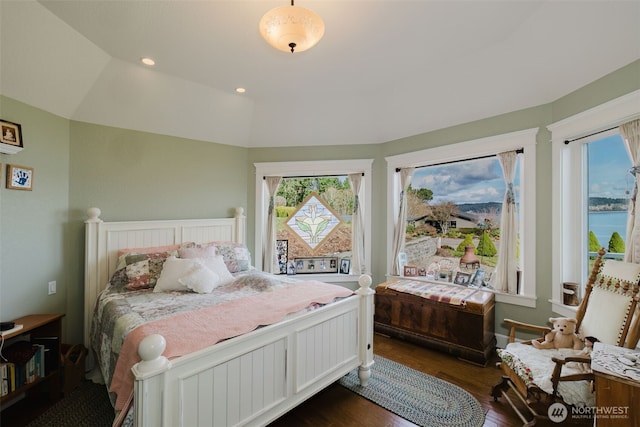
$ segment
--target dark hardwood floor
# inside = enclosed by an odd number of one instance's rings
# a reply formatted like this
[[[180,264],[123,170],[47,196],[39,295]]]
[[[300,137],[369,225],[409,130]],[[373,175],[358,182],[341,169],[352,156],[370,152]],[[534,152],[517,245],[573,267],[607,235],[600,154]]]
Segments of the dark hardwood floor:
[[[476,397],[486,411],[485,427],[519,426],[523,424],[508,404],[501,399],[495,403],[490,395],[491,388],[500,381],[501,373],[493,361],[484,367],[471,364],[444,353],[422,347],[403,341],[376,334],[374,338],[374,353],[459,386],[466,390]],[[333,384],[290,412],[269,425],[271,427],[307,426],[312,427],[348,427],[356,426],[379,427],[408,427],[414,424],[382,408],[337,384]],[[538,427],[547,425],[539,422]],[[556,426],[559,424],[547,424]]]

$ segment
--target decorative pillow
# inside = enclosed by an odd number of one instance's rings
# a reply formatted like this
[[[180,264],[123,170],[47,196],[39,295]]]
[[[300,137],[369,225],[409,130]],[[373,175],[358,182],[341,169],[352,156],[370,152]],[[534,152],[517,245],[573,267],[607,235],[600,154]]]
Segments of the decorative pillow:
[[[240,243],[230,242],[213,242],[209,243],[217,248],[218,254],[222,255],[229,272],[233,273],[250,270],[251,266],[251,255],[246,245]]]
[[[182,246],[179,251],[180,258],[193,259],[198,259],[213,272],[219,276],[221,285],[225,285],[232,282],[234,278],[229,271],[225,264],[222,256],[217,254],[217,250],[215,246],[202,246],[191,243],[187,243],[188,247]]]
[[[177,280],[179,283],[187,288],[199,293],[210,293],[215,288],[221,285],[220,276],[202,264],[196,262],[195,268],[187,275]]]
[[[139,248],[127,248],[118,250],[118,256],[126,255],[130,253],[143,254],[164,252],[168,252],[177,251],[181,246],[176,244],[174,245],[170,245],[153,247]]]
[[[181,278],[188,275],[196,269],[198,265],[198,261],[191,259],[183,259],[172,256],[166,259],[160,275],[152,292],[181,291],[187,291],[190,289],[179,281]]]
[[[159,277],[166,259],[171,256],[178,254],[174,251],[172,252],[165,252],[141,254],[127,254],[122,256],[122,260],[126,272],[127,280],[126,289],[135,290],[154,287]]]
[[[171,256],[178,256],[178,251],[179,247],[174,246],[167,246],[166,248],[173,248],[168,250],[162,250],[152,251],[153,248],[140,248],[141,252],[136,252],[135,249],[130,251],[126,249],[118,251],[118,259],[116,267],[116,270],[119,270],[125,267],[132,262],[138,262],[136,261],[130,261],[134,259],[133,257],[143,255],[154,255],[155,257],[161,257],[163,256],[159,254],[166,254],[164,257],[165,259]],[[165,248],[166,247],[156,247],[159,249]],[[157,256],[154,254],[158,254]]]
[[[214,257],[218,255],[216,247],[208,245],[208,246],[195,245],[193,246],[183,246],[179,248],[178,252],[180,258],[205,258]]]
[[[207,258],[200,258],[201,263],[214,273],[218,275],[220,281],[220,285],[225,285],[230,283],[234,281],[234,277],[232,275],[229,271],[221,255],[216,256]]]

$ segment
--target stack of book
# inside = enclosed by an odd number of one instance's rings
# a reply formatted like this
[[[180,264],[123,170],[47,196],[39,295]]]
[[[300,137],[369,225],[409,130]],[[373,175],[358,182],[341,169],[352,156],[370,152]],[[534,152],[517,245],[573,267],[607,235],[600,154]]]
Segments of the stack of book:
[[[24,386],[47,376],[52,370],[57,369],[58,362],[55,357],[58,352],[58,337],[40,337],[35,338],[31,341],[18,341],[8,346],[2,353],[3,361],[0,365],[0,396],[4,396],[17,390]]]

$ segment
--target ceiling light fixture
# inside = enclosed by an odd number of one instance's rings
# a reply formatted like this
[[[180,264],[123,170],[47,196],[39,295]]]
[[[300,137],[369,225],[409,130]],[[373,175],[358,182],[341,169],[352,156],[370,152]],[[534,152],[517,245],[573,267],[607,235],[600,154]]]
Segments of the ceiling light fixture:
[[[140,59],[142,63],[148,66],[153,66],[155,65],[155,61],[151,58],[147,57],[143,57]]]
[[[313,47],[323,37],[325,29],[322,19],[314,12],[308,9],[294,5],[294,0],[291,0],[291,5],[275,8],[266,13],[262,18],[259,24],[259,29],[262,36],[271,46],[282,51],[301,52]]]

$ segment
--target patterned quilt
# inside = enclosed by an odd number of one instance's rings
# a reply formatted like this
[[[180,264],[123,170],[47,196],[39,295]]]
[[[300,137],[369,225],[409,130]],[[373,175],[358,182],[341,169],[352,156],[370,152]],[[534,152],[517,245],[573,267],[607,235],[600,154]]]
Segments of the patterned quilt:
[[[111,284],[99,296],[93,318],[91,334],[92,347],[98,356],[100,372],[110,390],[118,360],[128,335],[138,328],[151,323],[162,323],[162,319],[176,318],[197,310],[204,310],[210,307],[253,298],[269,293],[280,294],[289,287],[304,282],[284,276],[275,276],[253,270],[234,274],[235,280],[229,284],[218,287],[208,294],[175,291],[154,293],[152,289],[132,290],[125,290],[113,279]],[[115,408],[119,397],[110,392],[110,397]],[[311,303],[302,311],[311,310],[319,305]],[[352,292],[345,288],[337,287],[347,292],[343,296],[349,296]]]

